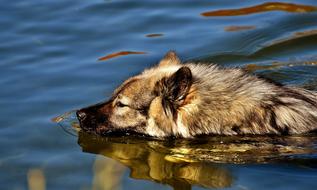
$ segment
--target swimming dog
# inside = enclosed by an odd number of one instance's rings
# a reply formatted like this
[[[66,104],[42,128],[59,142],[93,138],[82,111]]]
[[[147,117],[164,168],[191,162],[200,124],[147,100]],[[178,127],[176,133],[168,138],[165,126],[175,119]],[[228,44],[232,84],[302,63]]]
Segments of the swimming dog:
[[[135,133],[161,138],[171,136],[175,137],[192,138],[199,135],[289,135],[307,133],[317,130],[317,93],[296,87],[285,86],[246,72],[242,69],[234,68],[223,68],[213,64],[193,63],[182,63],[174,51],[169,51],[157,65],[144,71],[140,74],[129,78],[115,90],[109,101],[78,110],[77,114],[81,127],[85,131],[103,135],[114,132]]]

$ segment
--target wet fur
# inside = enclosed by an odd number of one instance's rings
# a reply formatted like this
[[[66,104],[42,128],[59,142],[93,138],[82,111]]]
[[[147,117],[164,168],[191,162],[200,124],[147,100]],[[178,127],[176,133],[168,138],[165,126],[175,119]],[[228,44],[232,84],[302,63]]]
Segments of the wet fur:
[[[161,137],[172,136],[190,138],[200,135],[208,134],[215,135],[256,135],[271,134],[282,135],[308,133],[317,129],[317,93],[299,88],[284,86],[234,68],[222,68],[212,64],[194,63],[182,64],[175,52],[169,52],[156,67],[146,70],[142,73],[125,81],[114,93],[110,101],[104,104],[95,112],[91,112],[92,107],[83,109],[79,111],[87,113],[89,123],[81,121],[83,128],[101,134],[115,130],[131,131],[152,136]],[[94,122],[94,126],[86,126]],[[96,120],[104,121],[98,123]],[[97,119],[94,115],[99,115]]]

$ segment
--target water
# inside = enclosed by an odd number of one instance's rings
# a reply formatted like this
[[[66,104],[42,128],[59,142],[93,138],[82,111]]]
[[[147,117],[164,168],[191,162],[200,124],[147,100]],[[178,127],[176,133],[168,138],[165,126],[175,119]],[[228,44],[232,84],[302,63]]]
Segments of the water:
[[[193,189],[212,188],[243,189],[315,189],[317,176],[316,169],[316,137],[298,137],[284,140],[260,139],[247,140],[235,139],[204,139],[198,142],[179,141],[163,142],[133,137],[100,139],[83,134],[76,136],[68,134],[57,124],[50,120],[56,115],[92,104],[108,98],[115,87],[128,77],[139,72],[145,68],[154,65],[165,52],[172,49],[177,51],[182,60],[200,60],[214,62],[220,65],[245,67],[252,72],[260,73],[284,84],[300,86],[317,91],[317,13],[310,7],[296,6],[288,4],[262,4],[266,1],[206,1],[104,1],[100,0],[86,1],[59,1],[47,0],[13,1],[3,0],[0,9],[0,52],[1,56],[0,69],[0,124],[0,189],[108,189]],[[243,14],[234,16],[216,15],[205,17],[201,13],[235,8],[225,14],[236,14],[242,10]],[[123,51],[144,52],[144,54],[129,54],[100,61],[98,59],[107,55]],[[304,5],[317,6],[317,2],[312,0],[284,1]],[[208,150],[226,150],[230,144],[233,155]],[[236,151],[252,150],[250,155],[242,154]],[[254,150],[258,145],[263,152]],[[228,146],[221,146],[221,142]]]

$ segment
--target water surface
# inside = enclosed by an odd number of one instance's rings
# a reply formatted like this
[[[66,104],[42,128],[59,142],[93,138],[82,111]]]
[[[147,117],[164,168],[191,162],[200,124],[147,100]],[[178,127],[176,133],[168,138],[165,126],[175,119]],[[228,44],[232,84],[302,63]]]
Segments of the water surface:
[[[169,50],[176,50],[183,60],[206,61],[216,63],[223,66],[235,66],[248,68],[250,72],[260,73],[284,84],[300,86],[317,91],[317,32],[317,2],[312,0],[273,2],[260,0],[248,1],[223,0],[179,1],[108,1],[100,0],[84,1],[68,0],[60,1],[46,0],[13,1],[3,0],[0,9],[0,26],[1,30],[0,43],[1,60],[0,65],[0,124],[0,189],[89,189],[191,189],[213,188],[240,189],[314,189],[317,185],[316,160],[316,137],[299,137],[287,139],[229,139],[207,138],[197,142],[179,141],[172,140],[167,142],[131,137],[127,139],[109,138],[101,139],[82,134],[71,136],[50,119],[57,115],[101,101],[109,97],[114,88],[128,77],[156,64],[161,57]],[[253,150],[258,146],[264,151],[245,154],[237,151]],[[223,14],[204,16],[205,12]],[[99,61],[98,59],[106,56],[107,60]]]

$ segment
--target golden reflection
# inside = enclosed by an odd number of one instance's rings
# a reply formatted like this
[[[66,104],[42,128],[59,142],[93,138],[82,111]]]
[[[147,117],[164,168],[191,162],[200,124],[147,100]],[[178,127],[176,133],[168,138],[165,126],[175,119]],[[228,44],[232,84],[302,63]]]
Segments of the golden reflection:
[[[45,190],[46,183],[45,181],[45,177],[42,170],[40,169],[32,169],[27,172],[28,189],[31,190]]]
[[[271,70],[278,69],[284,67],[305,66],[304,65],[310,66],[317,65],[317,61],[313,60],[309,60],[307,61],[294,61],[284,62],[276,61],[270,64],[265,65],[255,64],[248,64],[243,67],[244,70],[248,72],[252,73],[256,71],[263,70]]]
[[[116,161],[99,156],[98,155],[94,164],[94,174],[93,185],[92,190],[120,190],[121,188],[121,179],[124,171],[124,167]]]
[[[69,111],[67,112],[66,112],[61,115],[55,117],[51,119],[51,121],[57,123],[61,122],[66,119],[68,119],[73,113],[74,115],[74,111]]]
[[[115,57],[127,55],[134,54],[146,54],[146,52],[130,51],[120,51],[122,52],[117,52],[109,54],[105,56],[98,58],[99,61],[104,61]]]
[[[311,29],[313,30],[309,30],[297,32],[294,33],[294,37],[304,37],[308,36],[317,35],[317,29]]]
[[[248,7],[237,9],[228,9],[220,10],[205,12],[201,13],[201,15],[206,17],[217,16],[236,16],[252,14],[270,11],[283,11],[297,13],[302,13],[316,11],[317,7],[315,6],[304,5],[298,4],[289,3],[277,2],[268,2],[259,5],[251,6],[253,7]]]
[[[288,66],[288,63],[276,62],[271,63],[273,64],[267,65],[252,64],[248,64],[242,68],[246,71],[251,73],[259,70],[269,70],[276,69],[280,68],[284,66]]]
[[[317,36],[317,29],[312,29],[314,30],[309,30],[297,32],[292,33],[290,36],[284,37],[285,38],[275,40],[271,42],[271,43],[264,47],[264,48],[268,48],[283,44],[284,43],[292,43],[290,42],[297,43],[294,41],[299,40],[308,39],[312,38],[311,39]]]
[[[315,151],[311,143],[315,141],[317,137],[289,137],[285,138],[277,137],[202,137],[197,140],[173,139],[161,141],[150,139],[134,137],[100,137],[88,134],[83,132],[79,132],[79,144],[85,152],[103,155],[118,161],[129,168],[131,173],[130,176],[133,178],[153,181],[169,185],[175,189],[190,189],[194,185],[209,188],[226,188],[232,185],[234,179],[229,169],[225,168],[221,163],[261,163],[285,161],[286,157],[290,155],[311,153]],[[102,176],[103,180],[110,177]]]

